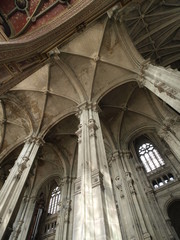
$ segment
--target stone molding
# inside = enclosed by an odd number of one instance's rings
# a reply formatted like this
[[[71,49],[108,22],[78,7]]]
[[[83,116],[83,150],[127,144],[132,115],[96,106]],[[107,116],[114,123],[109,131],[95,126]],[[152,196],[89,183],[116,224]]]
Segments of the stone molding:
[[[76,116],[79,118],[80,118],[80,116],[83,110],[91,110],[95,112],[101,112],[101,110],[97,103],[95,102],[86,102],[88,101],[84,102],[78,105],[77,110]]]
[[[37,50],[40,52],[44,52],[55,46],[65,41],[68,37],[76,32],[78,28],[78,26],[84,22],[87,24],[93,20],[96,17],[100,15],[115,4],[118,0],[110,0],[106,1],[102,0],[79,0],[79,1],[70,8],[69,8],[67,12],[47,25],[38,29],[32,33],[27,34],[17,39],[11,41],[11,47],[9,47],[9,43],[7,42],[0,46],[0,62],[7,62],[13,61],[13,59],[27,58],[30,55],[36,54]]]
[[[104,190],[103,179],[103,175],[98,169],[94,169],[96,170],[92,171],[91,176],[92,188],[94,188],[98,186],[100,186],[102,190]],[[77,178],[74,182],[75,186],[75,191],[74,195],[80,194],[81,192],[81,177]]]

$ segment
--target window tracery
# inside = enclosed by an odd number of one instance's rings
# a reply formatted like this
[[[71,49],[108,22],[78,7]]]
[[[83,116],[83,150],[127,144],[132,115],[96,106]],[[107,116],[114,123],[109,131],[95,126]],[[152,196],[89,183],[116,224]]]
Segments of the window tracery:
[[[59,187],[55,187],[51,194],[51,195],[48,208],[48,214],[54,214],[59,210],[59,206],[58,204],[60,200],[61,195],[60,193],[60,189]]]
[[[148,173],[166,164],[155,147],[149,142],[145,142],[139,147],[138,152],[141,160],[145,168],[147,173]]]

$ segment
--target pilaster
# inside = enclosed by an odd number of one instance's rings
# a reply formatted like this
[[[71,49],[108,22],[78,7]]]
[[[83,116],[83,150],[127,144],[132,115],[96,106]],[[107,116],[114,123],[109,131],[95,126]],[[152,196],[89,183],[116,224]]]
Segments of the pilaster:
[[[141,224],[143,227],[142,223],[144,222],[144,226],[143,228],[148,230],[149,235],[151,235],[152,239],[163,240],[168,239],[171,235],[169,229],[168,229],[163,217],[162,213],[158,205],[158,203],[156,199],[155,193],[147,178],[147,174],[142,164],[139,160],[131,156],[129,160],[129,170],[134,173],[133,174],[134,179],[136,179],[136,197],[134,200],[138,215],[138,218],[141,219]],[[146,233],[145,236],[147,236]]]
[[[123,192],[123,196],[120,190],[121,200],[119,205],[123,205],[122,211],[124,211],[125,221],[126,222],[128,222],[128,228],[126,225],[127,233],[129,239],[151,239],[151,236],[146,226],[146,225],[142,212],[138,198],[133,177],[129,169],[126,165],[128,165],[127,162],[131,161],[132,156],[130,152],[126,150],[122,150],[119,154],[115,153],[114,158],[115,156],[116,162],[120,161],[125,163],[124,166],[124,170],[126,171],[119,170],[121,173],[123,177],[121,177],[122,187],[124,184]]]
[[[178,161],[180,162],[180,151],[179,153],[180,145],[180,140],[176,137],[176,133],[171,129],[170,125],[164,124],[163,125],[159,131],[158,132],[159,137],[165,141],[169,146],[172,152]]]
[[[24,209],[23,224],[23,228],[22,226],[21,231],[18,236],[17,240],[22,240],[26,239],[29,229],[32,219],[32,217],[33,215],[36,202],[36,198],[35,196],[31,196],[26,199],[26,205]]]
[[[59,204],[59,208],[57,220],[56,231],[55,240],[64,240],[68,238],[68,225],[70,221],[70,215],[72,208],[71,192],[72,178],[67,176],[67,177],[64,178],[61,183],[61,200]]]
[[[142,87],[146,87],[151,91],[154,93],[173,108],[180,113],[180,88],[179,83],[180,73],[177,71],[169,68],[165,68],[157,66],[153,66],[152,64],[146,63],[142,66],[141,70],[141,74],[139,77],[139,86]]]

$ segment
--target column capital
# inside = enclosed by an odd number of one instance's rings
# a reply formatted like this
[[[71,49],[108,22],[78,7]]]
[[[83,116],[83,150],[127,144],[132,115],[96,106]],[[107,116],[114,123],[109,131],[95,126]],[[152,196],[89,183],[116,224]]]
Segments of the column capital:
[[[120,159],[126,157],[129,159],[133,156],[132,155],[130,151],[126,149],[122,150],[115,150],[112,154],[112,159],[111,160],[113,161],[117,159]]]
[[[76,116],[79,117],[83,110],[91,110],[95,112],[100,112],[101,110],[99,106],[96,102],[90,102],[86,101],[78,105],[77,110]]]
[[[141,64],[140,69],[140,73],[138,81],[139,88],[144,88],[145,87],[146,79],[146,75],[145,77],[146,73],[145,71],[147,70],[150,63],[150,62],[149,58],[148,60],[146,60]]]
[[[114,160],[118,158],[120,158],[120,154],[118,150],[115,150],[112,154],[112,158],[113,158],[115,159]],[[113,160],[113,159],[112,159],[112,160]]]
[[[158,133],[159,137],[163,139],[170,137],[169,136],[169,130],[166,126],[162,126],[157,133]]]
[[[132,156],[131,152],[129,150],[125,149],[120,151],[119,152],[121,158],[127,157],[125,158],[130,159]]]
[[[34,143],[38,145],[43,145],[45,142],[42,137],[38,136],[30,135],[32,136],[27,137],[24,142],[30,143]]]
[[[120,159],[120,155],[118,150],[115,150],[112,154],[108,159],[108,164],[111,168],[113,162],[115,161],[119,161]]]
[[[72,182],[73,178],[68,176],[67,176],[63,178],[60,183],[60,186],[63,186],[64,184],[68,184]]]

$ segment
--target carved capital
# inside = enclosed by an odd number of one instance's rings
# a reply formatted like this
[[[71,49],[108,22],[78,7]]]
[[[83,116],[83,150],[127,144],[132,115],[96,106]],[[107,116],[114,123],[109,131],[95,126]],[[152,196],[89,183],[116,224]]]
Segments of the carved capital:
[[[132,156],[131,152],[127,150],[123,150],[119,152],[120,157],[123,158],[130,159]]]
[[[33,136],[28,137],[25,141],[26,142],[30,144],[30,143],[34,143],[38,145],[42,145],[46,142],[43,140],[43,138],[32,135]]]
[[[118,160],[120,157],[119,151],[117,150],[113,152],[112,157],[114,160]]]
[[[166,127],[162,127],[158,132],[159,137],[163,139],[167,139],[169,136],[169,132]]]
[[[83,110],[91,110],[95,112],[100,112],[101,110],[96,102],[85,102],[81,104],[80,104],[77,109],[77,113],[76,116],[80,117],[80,113],[81,114]]]
[[[60,182],[61,186],[66,185],[64,184],[68,184],[72,182],[72,178],[68,176],[66,177],[64,177],[61,182],[61,184]]]
[[[44,145],[45,141],[44,142],[43,138],[39,137],[37,137],[36,136],[35,141],[36,144],[41,146]]]

